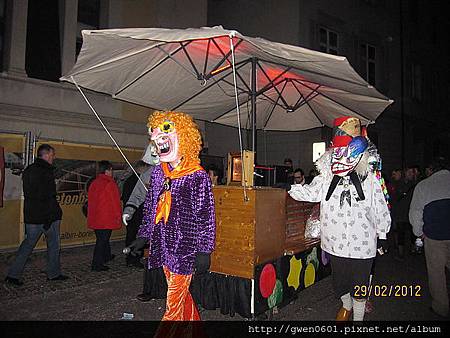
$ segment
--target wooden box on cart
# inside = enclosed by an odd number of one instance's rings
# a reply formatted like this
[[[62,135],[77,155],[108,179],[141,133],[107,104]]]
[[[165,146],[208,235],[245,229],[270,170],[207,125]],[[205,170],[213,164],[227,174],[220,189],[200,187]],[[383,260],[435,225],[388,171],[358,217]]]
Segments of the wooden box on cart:
[[[282,189],[266,187],[255,187],[246,189],[247,201],[245,199],[243,186],[215,186],[213,189],[216,208],[216,248],[212,256],[211,271],[246,278],[253,278],[256,265],[284,255],[307,250],[316,245],[319,241],[304,238],[304,227],[313,207],[313,203],[304,203],[295,201]]]
[[[193,288],[195,297],[205,309],[221,308],[222,313],[234,314],[235,312],[246,318],[254,317],[276,307],[282,307],[295,299],[297,293],[329,274],[329,266],[325,255],[320,249],[318,239],[304,239],[306,222],[315,204],[295,201],[283,189],[264,187],[246,187],[246,195],[242,186],[227,185],[213,187],[216,212],[216,247],[212,254],[210,273],[196,278],[197,286]]]
[[[264,187],[260,188],[246,188],[247,201],[244,197],[244,188],[240,186],[217,186],[213,188],[216,210],[216,248],[212,256],[211,271],[246,278],[254,278],[254,267],[260,263],[282,255],[284,251],[286,216],[285,210],[286,192],[281,189]]]

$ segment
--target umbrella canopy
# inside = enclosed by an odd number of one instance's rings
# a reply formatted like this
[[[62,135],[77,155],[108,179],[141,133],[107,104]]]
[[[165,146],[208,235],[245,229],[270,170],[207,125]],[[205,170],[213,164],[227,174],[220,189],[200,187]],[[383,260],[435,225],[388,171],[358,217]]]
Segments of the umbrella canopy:
[[[196,29],[162,29],[158,28],[91,30],[83,30],[83,45],[76,64],[70,72],[62,77],[62,81],[75,82],[85,88],[109,94],[118,99],[160,110],[177,110],[187,112],[196,118],[237,127],[235,87],[243,125],[252,128],[252,111],[256,128],[268,130],[299,131],[332,124],[336,117],[347,115],[358,117],[365,123],[373,122],[392,101],[381,94],[356,73],[345,57],[330,55],[295,46],[272,42],[259,38],[246,37],[235,31],[226,30],[221,27],[205,27]]]

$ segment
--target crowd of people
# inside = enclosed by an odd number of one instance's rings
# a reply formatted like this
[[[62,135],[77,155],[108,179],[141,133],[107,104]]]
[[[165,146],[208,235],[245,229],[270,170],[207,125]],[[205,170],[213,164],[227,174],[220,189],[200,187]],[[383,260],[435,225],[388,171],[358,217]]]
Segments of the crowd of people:
[[[294,169],[292,159],[285,159],[287,181],[286,188],[293,199],[301,201],[319,202],[321,206],[321,245],[323,250],[330,254],[334,289],[343,303],[336,319],[347,320],[353,315],[354,320],[363,320],[367,297],[355,294],[355,285],[369,284],[378,247],[390,234],[390,249],[398,260],[403,261],[406,254],[425,254],[433,311],[443,317],[448,316],[449,307],[445,271],[450,265],[450,175],[449,166],[444,158],[437,158],[425,168],[423,176],[418,166],[393,170],[386,184],[389,197],[383,192],[383,182],[377,174],[378,152],[366,137],[358,119],[347,117],[336,119],[332,146],[317,162],[317,169],[311,170],[307,177],[301,168]],[[116,257],[111,253],[110,240],[112,231],[126,225],[126,265],[144,269],[143,292],[136,297],[144,302],[156,297],[152,290],[151,269],[160,269],[167,280],[163,293],[167,297],[166,320],[196,320],[200,318],[195,304],[188,290],[193,272],[203,273],[209,268],[211,252],[214,248],[215,228],[214,203],[211,187],[219,183],[221,176],[213,166],[207,172],[199,165],[200,137],[192,119],[181,113],[159,113],[149,120],[149,132],[154,142],[148,146],[142,160],[136,163],[136,172],[125,181],[121,194],[114,177],[112,163],[101,160],[97,165],[97,176],[88,187],[87,226],[95,232],[96,239],[91,266],[92,271],[100,272],[109,270],[107,263]],[[43,233],[47,239],[47,276],[49,281],[63,281],[69,278],[61,272],[59,257],[60,246],[59,227],[63,214],[57,202],[53,162],[56,156],[55,149],[46,143],[38,148],[36,161],[24,170],[23,174],[25,237],[9,270],[5,282],[19,286],[23,284],[22,275],[28,258]],[[152,242],[146,265],[142,263],[143,251]],[[182,238],[185,251],[176,253],[169,248],[178,246]],[[176,217],[169,218],[171,209],[177,209]],[[185,145],[190,143],[197,144],[194,150]],[[184,133],[190,133],[194,140],[189,139]],[[176,129],[176,125],[187,127]]]
[[[425,252],[429,287],[432,300],[431,310],[440,316],[445,317],[449,316],[449,303],[446,274],[446,269],[450,269],[450,229],[449,225],[450,215],[450,165],[444,157],[436,157],[425,167],[423,176],[418,165],[409,166],[404,170],[396,169],[392,171],[391,180],[388,185],[391,203],[392,225],[392,239],[394,252],[396,259],[403,261],[407,253],[414,254],[421,254]]]
[[[411,225],[409,219],[409,210],[415,186],[423,178],[417,165],[413,165],[403,169],[393,169],[390,179],[387,184],[390,199],[392,222],[391,237],[392,249],[394,250],[395,258],[402,261],[405,257],[408,250],[411,254],[419,254],[423,251],[419,240],[416,245],[416,238],[413,234]]]
[[[274,186],[278,187],[285,188],[288,192],[293,184],[302,184],[300,185],[308,184],[312,182],[313,178],[319,174],[316,168],[310,170],[308,176],[305,176],[305,173],[303,169],[299,167],[294,169],[293,162],[291,158],[285,158],[283,163],[285,168],[286,174],[286,182],[279,183]]]
[[[412,165],[408,166],[404,169],[397,168],[392,171],[389,179],[386,179],[388,192],[390,197],[389,200],[391,208],[392,223],[392,227],[390,235],[390,245],[397,260],[403,261],[407,254],[423,254],[423,243],[421,238],[414,235],[413,228],[409,217],[411,203],[417,184],[422,181],[431,176],[435,171],[436,164],[430,162],[422,171],[419,165]]]

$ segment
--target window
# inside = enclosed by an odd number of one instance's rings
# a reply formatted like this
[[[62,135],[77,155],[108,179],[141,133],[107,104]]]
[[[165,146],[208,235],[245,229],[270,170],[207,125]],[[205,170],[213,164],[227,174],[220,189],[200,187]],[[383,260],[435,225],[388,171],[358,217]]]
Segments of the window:
[[[77,28],[76,51],[76,55],[77,57],[81,49],[82,43],[82,38],[81,31],[86,29],[87,30],[92,30],[99,29],[100,13],[100,0],[78,0],[78,11]]]
[[[370,84],[374,86],[376,85],[376,48],[370,44],[362,43],[360,46],[361,70],[361,76]]]
[[[319,51],[335,55],[339,54],[338,53],[338,34],[335,32],[323,27],[319,27]]]
[[[60,25],[59,10],[59,0],[47,0],[43,1],[28,1],[27,29],[26,42],[25,68],[29,78],[34,78],[51,81],[58,82],[61,75]]]
[[[3,64],[4,44],[4,35],[5,29],[6,9],[6,0],[0,0],[0,71],[4,70],[3,69]]]
[[[416,101],[421,101],[422,99],[422,75],[421,66],[418,64],[414,64],[413,62],[412,66],[411,75],[411,96],[412,98],[418,100]]]

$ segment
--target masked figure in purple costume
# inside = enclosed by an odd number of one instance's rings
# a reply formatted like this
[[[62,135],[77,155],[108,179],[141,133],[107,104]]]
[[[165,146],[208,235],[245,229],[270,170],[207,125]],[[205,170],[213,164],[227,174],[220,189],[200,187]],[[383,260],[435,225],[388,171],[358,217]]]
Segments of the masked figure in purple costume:
[[[131,246],[134,251],[141,249],[148,240],[150,244],[149,257],[148,261],[149,269],[163,267],[168,286],[166,311],[162,320],[199,320],[200,316],[190,293],[189,288],[193,273],[204,273],[209,269],[210,255],[214,248],[215,240],[215,212],[211,181],[206,171],[200,166],[199,153],[201,149],[201,136],[195,123],[191,117],[183,113],[175,112],[156,112],[150,116],[148,125],[151,138],[158,147],[161,164],[155,167],[151,177],[151,187],[144,203],[144,214],[143,223],[138,233],[138,238]]]

